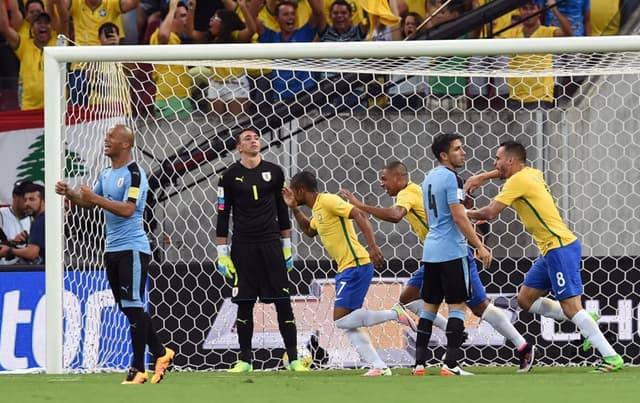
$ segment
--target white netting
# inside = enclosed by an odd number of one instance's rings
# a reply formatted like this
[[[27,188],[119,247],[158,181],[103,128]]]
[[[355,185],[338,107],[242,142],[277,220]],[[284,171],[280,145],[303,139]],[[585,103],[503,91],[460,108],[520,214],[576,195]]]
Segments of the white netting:
[[[131,56],[121,58],[128,63],[90,63],[85,66],[80,99],[89,104],[82,108],[71,100],[63,135],[65,147],[79,155],[87,175],[74,177],[71,182],[92,184],[107,161],[101,156],[104,132],[115,122],[129,123],[136,131],[136,157],[149,175],[150,190],[146,219],[153,245],[149,305],[162,339],[177,350],[176,366],[189,369],[226,368],[236,359],[235,307],[229,300],[231,289],[213,267],[217,175],[236,159],[233,136],[242,127],[253,126],[262,131],[264,158],[284,166],[287,178],[304,169],[316,172],[322,189],[332,193],[345,186],[371,205],[390,206],[394,201],[379,187],[378,172],[390,159],[407,163],[413,181],[420,183],[434,162],[429,150],[433,135],[448,130],[464,135],[468,160],[462,177],[492,168],[495,149],[502,140],[515,138],[526,145],[530,163],[543,170],[566,221],[583,243],[586,308],[600,312],[605,333],[628,362],[639,363],[635,336],[638,274],[640,153],[639,126],[640,60],[638,52],[566,53],[552,56],[536,55],[515,70],[506,56],[469,57],[469,50],[459,48],[460,57],[416,57],[367,59],[329,57],[324,59],[166,62],[175,65],[174,90],[156,94],[158,63],[131,61]],[[66,309],[65,366],[92,370],[127,367],[127,331],[124,318],[111,307],[102,265],[103,225],[101,215],[71,208],[66,216],[64,252],[67,288],[85,290],[93,304]],[[512,211],[507,210],[490,226],[487,240],[497,261],[480,275],[497,305],[509,311],[517,328],[540,347],[540,361],[547,364],[593,362],[591,353],[579,353],[580,336],[570,324],[560,326],[518,311],[515,295],[525,273],[538,251]],[[295,269],[291,274],[299,344],[306,344],[312,334],[329,353],[328,365],[339,367],[361,365],[347,340],[332,322],[334,269],[320,244],[293,230]],[[406,223],[393,224],[370,219],[389,266],[377,272],[365,305],[375,309],[389,308],[397,299],[403,284],[416,267],[422,248]],[[466,363],[514,364],[514,348],[485,323],[469,314],[467,324],[470,337],[465,346]],[[255,314],[256,368],[278,366],[283,349],[273,306],[257,304]],[[412,364],[415,336],[394,322],[369,329],[374,344],[391,366]],[[542,102],[523,104],[507,100],[514,77]],[[298,70],[280,91],[300,91],[284,100],[273,92],[280,88],[270,79],[276,70]],[[496,194],[500,184],[494,181],[477,193],[476,204],[483,206]],[[530,89],[549,83],[542,78],[551,77],[551,100]],[[434,330],[433,346],[444,343],[444,332]],[[239,101],[245,110],[229,110],[231,100]],[[446,55],[454,54],[461,41],[452,41]],[[223,99],[222,112],[213,105]],[[443,353],[434,349],[436,360]]]

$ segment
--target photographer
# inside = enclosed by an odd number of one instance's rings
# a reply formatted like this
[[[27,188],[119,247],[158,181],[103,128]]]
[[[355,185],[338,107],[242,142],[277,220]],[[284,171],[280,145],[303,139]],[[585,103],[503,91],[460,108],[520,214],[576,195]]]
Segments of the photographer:
[[[44,264],[45,248],[45,214],[44,187],[40,184],[30,183],[24,185],[23,189],[24,193],[24,207],[25,213],[33,218],[27,244],[24,248],[18,248],[7,245],[0,245],[0,256],[9,260],[20,258],[16,263],[39,264]]]
[[[24,247],[26,243],[31,223],[31,219],[25,214],[24,199],[24,187],[33,183],[29,181],[15,183],[12,193],[12,202],[10,206],[0,208],[0,245],[16,248]],[[18,258],[8,259],[3,256],[0,260],[0,265],[14,264],[18,262]]]

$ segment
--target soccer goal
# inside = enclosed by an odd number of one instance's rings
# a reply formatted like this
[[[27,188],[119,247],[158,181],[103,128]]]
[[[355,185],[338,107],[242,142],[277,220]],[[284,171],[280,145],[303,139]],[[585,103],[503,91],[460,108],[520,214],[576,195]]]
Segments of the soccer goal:
[[[47,215],[46,285],[47,313],[46,368],[48,372],[117,370],[129,366],[128,328],[109,291],[102,262],[104,236],[102,215],[67,205],[53,191],[53,184],[64,177],[76,186],[82,183],[92,185],[108,161],[102,154],[104,133],[115,123],[128,123],[136,133],[135,159],[148,171],[150,189],[145,217],[153,252],[147,304],[163,341],[177,351],[175,367],[186,370],[225,369],[236,360],[235,305],[230,302],[231,287],[214,269],[217,176],[236,159],[234,135],[243,127],[253,126],[262,133],[264,158],[284,166],[287,179],[302,169],[317,173],[322,191],[333,192],[346,187],[370,205],[391,206],[394,202],[379,185],[379,171],[391,159],[407,164],[412,181],[420,183],[434,163],[430,148],[433,135],[450,130],[464,135],[467,157],[462,177],[492,168],[495,149],[502,140],[517,139],[526,145],[530,164],[542,169],[567,223],[583,242],[584,302],[588,310],[601,314],[600,324],[627,362],[638,364],[638,294],[634,291],[640,281],[639,159],[640,151],[640,42],[633,36],[515,40],[485,40],[165,46],[63,47],[45,48],[45,152]],[[593,352],[580,351],[581,339],[573,324],[559,324],[519,311],[515,294],[538,251],[511,211],[481,229],[496,261],[480,275],[494,304],[506,310],[521,333],[540,348],[540,364],[585,364],[597,359]],[[335,268],[318,242],[293,229],[294,271],[290,274],[300,350],[316,340],[327,354],[316,358],[317,367],[356,368],[362,365],[344,335],[332,323]],[[371,309],[390,308],[419,262],[422,246],[405,222],[393,224],[370,218],[386,260],[386,268],[377,271],[365,303]],[[515,365],[515,350],[501,335],[469,312],[466,323],[469,337],[464,346],[466,364]],[[272,305],[255,305],[255,368],[281,368],[282,343]],[[368,329],[375,346],[390,366],[405,366],[413,363],[415,335],[395,322]],[[498,192],[501,183],[494,180],[475,194],[476,205],[483,206]],[[446,338],[442,330],[434,329],[432,365],[439,362]],[[84,71],[71,97],[67,69],[68,62]],[[508,101],[516,79],[523,102]]]

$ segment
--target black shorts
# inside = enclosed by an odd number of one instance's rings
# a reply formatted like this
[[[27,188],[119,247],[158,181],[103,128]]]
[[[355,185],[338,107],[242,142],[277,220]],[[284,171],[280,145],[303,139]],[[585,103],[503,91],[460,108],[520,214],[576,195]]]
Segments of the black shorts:
[[[446,303],[451,304],[463,303],[471,299],[471,288],[470,273],[468,265],[467,256],[449,261],[436,263],[422,262],[424,266],[424,273],[423,282],[421,290],[421,298],[427,303],[436,305],[441,303],[444,299]]]
[[[115,299],[118,304],[122,307],[142,307],[146,284],[150,255],[138,251],[126,250],[127,251],[106,252],[104,258],[108,281]]]
[[[277,300],[290,298],[290,285],[282,248],[279,240],[258,243],[242,243],[236,242],[231,244],[231,258],[237,270],[238,284],[233,290],[232,302],[255,301],[259,298],[261,302],[271,303]]]

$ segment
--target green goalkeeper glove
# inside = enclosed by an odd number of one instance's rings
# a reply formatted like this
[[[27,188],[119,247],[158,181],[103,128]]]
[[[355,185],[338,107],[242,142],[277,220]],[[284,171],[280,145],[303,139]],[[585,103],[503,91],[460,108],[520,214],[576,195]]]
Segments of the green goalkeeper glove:
[[[237,283],[236,269],[232,260],[229,255],[229,249],[228,245],[218,245],[217,247],[218,257],[216,265],[218,271],[224,276],[229,279],[234,280],[234,285],[238,284]]]
[[[281,241],[285,261],[287,270],[289,272],[294,268],[292,254],[291,239],[289,238],[282,238]]]

